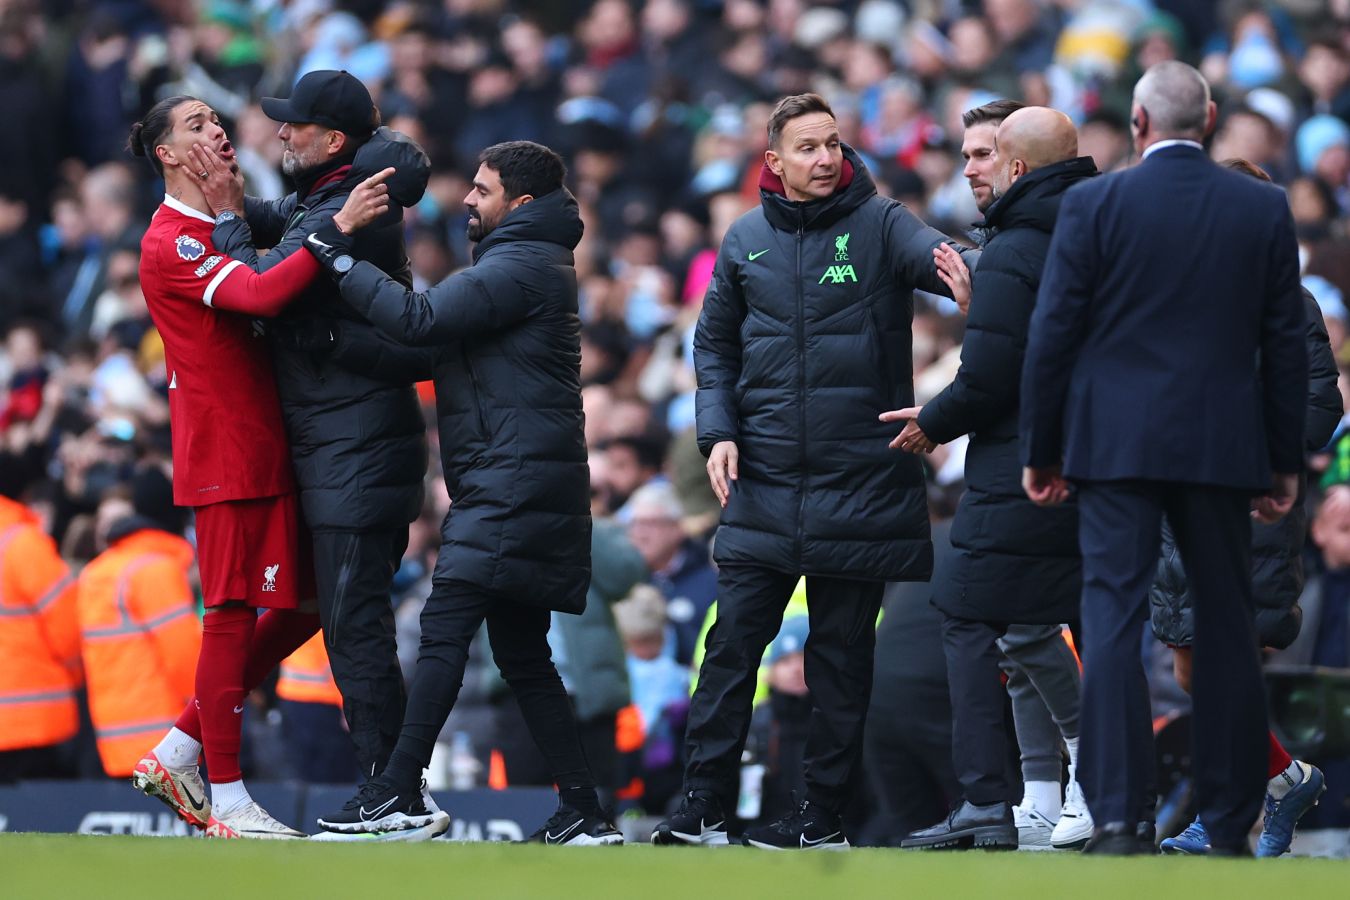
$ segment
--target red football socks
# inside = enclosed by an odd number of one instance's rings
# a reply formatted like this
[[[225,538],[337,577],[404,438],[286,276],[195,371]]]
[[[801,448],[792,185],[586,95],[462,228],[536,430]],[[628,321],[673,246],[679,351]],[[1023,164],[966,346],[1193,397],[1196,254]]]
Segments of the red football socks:
[[[1272,731],[1269,735],[1269,750],[1267,779],[1273,778],[1286,770],[1292,764],[1292,758],[1279,741]]]
[[[275,667],[313,635],[320,628],[318,615],[290,610],[269,610],[259,617],[255,609],[244,607],[223,607],[208,610],[203,620],[203,637],[196,675],[196,697],[190,700],[175,724],[180,730],[203,743],[209,778],[214,783],[237,781],[242,777],[238,761],[241,738],[240,718],[247,693],[258,686]]]

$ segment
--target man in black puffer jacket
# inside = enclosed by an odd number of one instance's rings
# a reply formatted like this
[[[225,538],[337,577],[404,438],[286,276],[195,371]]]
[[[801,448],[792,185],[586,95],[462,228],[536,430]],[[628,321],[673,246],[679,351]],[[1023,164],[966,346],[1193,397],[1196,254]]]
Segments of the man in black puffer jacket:
[[[903,847],[1016,847],[1018,843],[1006,770],[1006,738],[997,641],[1010,624],[1058,624],[1077,620],[1081,582],[1077,511],[1071,503],[1046,510],[1034,506],[1022,490],[1018,438],[1020,375],[1029,323],[1062,196],[1072,186],[1098,173],[1090,157],[1077,157],[1077,133],[1067,115],[1041,106],[1013,111],[998,128],[994,202],[985,213],[985,226],[993,232],[974,277],[961,365],[954,381],[924,407],[900,411],[890,418],[911,418],[895,443],[917,453],[971,433],[965,461],[966,490],[951,528],[955,555],[949,576],[934,585],[934,604],[944,613],[943,632],[953,710],[953,759],[965,802],[940,824],[912,833]]]
[[[469,239],[477,242],[473,265],[422,293],[412,292],[368,263],[352,260],[350,230],[375,218],[388,203],[381,174],[358,187],[333,223],[306,238],[306,247],[338,278],[342,296],[359,314],[403,343],[437,348],[435,378],[443,471],[452,506],[444,523],[432,590],[421,616],[421,645],[401,734],[388,766],[341,810],[318,821],[328,830],[351,833],[422,827],[429,818],[417,785],[461,684],[470,642],[485,619],[493,654],[549,767],[562,798],[558,812],[531,840],[555,844],[611,844],[623,840],[601,811],[567,694],[552,661],[548,635],[551,611],[579,614],[584,610],[591,571],[590,485],[580,392],[580,325],[573,251],[583,231],[576,201],[563,186],[564,166],[553,150],[519,140],[485,149],[469,196]]]
[[[934,252],[946,239],[895,201],[881,198],[859,156],[841,143],[833,114],[820,96],[806,93],[781,100],[771,116],[760,206],[736,220],[723,241],[694,340],[698,440],[723,511],[713,550],[719,569],[718,616],[710,632],[689,716],[684,804],[652,834],[654,844],[724,844],[759,665],[800,576],[807,576],[812,636],[805,649],[807,678],[814,706],[805,767],[807,790],[802,806],[777,822],[747,831],[748,844],[772,847],[847,847],[838,815],[858,756],[871,687],[875,626],[885,581],[927,581],[933,564],[924,478],[917,459],[888,451],[881,411],[912,402],[912,289],[951,293],[935,271]]]
[[[1262,645],[1282,649],[1292,643],[1301,630],[1302,612],[1299,602],[1305,583],[1302,554],[1308,527],[1308,513],[1301,490],[1299,499],[1284,518],[1272,524],[1253,522],[1251,543],[1253,594],[1257,635]],[[1279,856],[1288,851],[1297,821],[1314,805],[1324,788],[1324,774],[1314,766],[1292,758],[1272,731],[1269,736],[1268,775],[1266,813],[1256,852],[1257,857]],[[1182,561],[1169,523],[1164,517],[1161,558],[1150,596],[1152,626],[1155,637],[1174,648],[1174,672],[1179,686],[1190,693],[1194,614]],[[1313,454],[1329,442],[1344,411],[1338,384],[1339,372],[1320,308],[1307,288],[1302,288],[1307,322],[1306,340],[1309,366],[1308,396],[1304,432],[1305,451]],[[1208,834],[1198,816],[1181,834],[1164,840],[1160,848],[1170,853],[1203,854],[1210,850]],[[1229,159],[1221,165],[1268,182],[1270,176],[1246,159]]]
[[[397,739],[405,697],[397,656],[389,588],[407,545],[409,523],[419,515],[427,455],[425,427],[412,381],[430,376],[431,354],[354,325],[359,321],[327,279],[318,279],[279,319],[268,322],[275,371],[306,525],[312,534],[319,610],[328,654],[359,762],[366,776],[383,769]],[[396,167],[388,186],[396,205],[356,241],[354,254],[391,273],[404,287],[412,284],[404,242],[403,209],[419,202],[430,175],[429,159],[415,143],[378,125],[380,116],[362,82],[345,72],[321,71],[304,75],[288,99],[264,98],[263,111],[282,124],[283,170],[298,186],[297,192],[274,202],[244,196],[242,183],[214,160],[204,160],[202,170],[221,173],[204,179],[207,198],[217,215],[212,239],[223,252],[261,273],[301,249],[305,234],[331,221],[356,183],[389,166]],[[379,367],[367,368],[365,357],[379,357]]]

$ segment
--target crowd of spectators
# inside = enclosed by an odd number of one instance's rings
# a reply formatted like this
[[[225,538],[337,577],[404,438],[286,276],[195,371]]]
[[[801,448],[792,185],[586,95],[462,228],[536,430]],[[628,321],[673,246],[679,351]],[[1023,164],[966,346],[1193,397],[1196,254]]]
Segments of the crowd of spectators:
[[[966,240],[979,216],[961,170],[961,113],[1001,96],[1065,110],[1080,127],[1080,148],[1105,172],[1131,164],[1128,92],[1141,71],[1166,58],[1193,61],[1214,84],[1220,112],[1211,154],[1252,160],[1289,191],[1308,286],[1324,312],[1338,359],[1350,366],[1345,298],[1350,282],[1350,0],[538,0],[0,0],[0,490],[37,510],[70,564],[78,569],[102,549],[96,513],[102,499],[125,488],[139,469],[169,464],[168,413],[163,353],[138,283],[139,241],[163,187],[123,150],[129,126],[157,98],[180,92],[201,97],[225,119],[251,194],[269,198],[286,194],[275,125],[260,112],[260,96],[284,96],[307,70],[345,68],[367,83],[388,125],[423,144],[435,167],[426,196],[406,217],[409,253],[419,289],[438,281],[469,260],[462,200],[480,148],[507,139],[539,140],[563,152],[587,230],[576,255],[583,323],[582,375],[595,517],[614,520],[643,560],[647,574],[606,619],[627,659],[629,695],[641,722],[613,788],[633,799],[678,769],[680,718],[716,583],[707,545],[718,514],[693,437],[692,333],[720,239],[734,218],[756,205],[768,110],[784,94],[814,89],[834,105],[845,140],[863,156],[880,188],[950,235]],[[434,464],[397,586],[404,662],[415,659],[416,613],[425,597],[448,499]],[[958,362],[963,320],[951,300],[920,294],[915,310],[913,356],[920,404],[950,381]],[[493,709],[505,696],[485,668],[471,676],[447,731],[461,757],[470,743],[485,774],[511,716]],[[961,489],[963,444],[957,441],[928,458],[933,515],[948,518]],[[788,697],[804,689],[790,667],[801,646],[790,627],[772,652],[774,690]],[[1327,485],[1350,480],[1350,443],[1314,460]]]

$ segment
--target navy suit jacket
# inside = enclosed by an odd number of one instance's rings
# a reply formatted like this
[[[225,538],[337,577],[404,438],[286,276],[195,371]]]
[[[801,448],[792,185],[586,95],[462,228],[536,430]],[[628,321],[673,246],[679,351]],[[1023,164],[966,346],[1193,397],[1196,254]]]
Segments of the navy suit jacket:
[[[1154,151],[1135,168],[1078,184],[1065,195],[1031,323],[1022,377],[1021,446],[1024,464],[1039,468],[1062,463],[1065,477],[1081,480],[1149,479],[1264,491],[1270,487],[1271,472],[1301,472],[1307,373],[1305,321],[1292,216],[1282,190],[1257,179],[1221,168],[1198,149],[1176,145]]]

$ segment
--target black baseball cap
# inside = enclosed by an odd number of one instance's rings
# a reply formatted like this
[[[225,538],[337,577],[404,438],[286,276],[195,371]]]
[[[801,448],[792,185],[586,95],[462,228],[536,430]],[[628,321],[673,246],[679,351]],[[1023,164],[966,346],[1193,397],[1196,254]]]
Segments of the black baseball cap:
[[[284,123],[317,124],[358,137],[368,137],[379,124],[379,114],[365,85],[346,71],[320,70],[307,73],[298,81],[289,99],[261,98],[261,108],[270,119]]]

